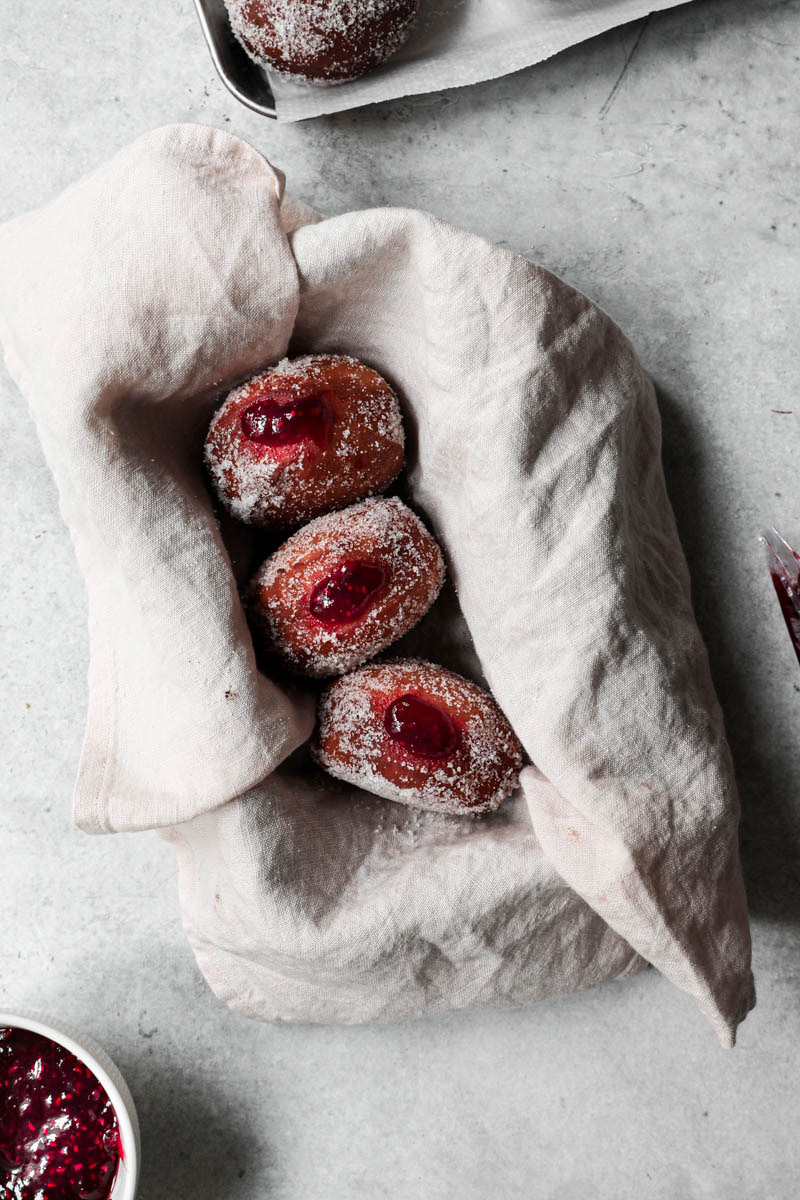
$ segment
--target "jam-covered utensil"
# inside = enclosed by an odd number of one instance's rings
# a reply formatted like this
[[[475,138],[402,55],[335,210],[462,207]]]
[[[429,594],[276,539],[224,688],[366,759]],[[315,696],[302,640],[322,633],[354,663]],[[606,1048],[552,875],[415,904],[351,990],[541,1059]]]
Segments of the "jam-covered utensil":
[[[800,554],[773,528],[762,535],[767,557],[768,566],[772,580],[795,652],[800,663]]]

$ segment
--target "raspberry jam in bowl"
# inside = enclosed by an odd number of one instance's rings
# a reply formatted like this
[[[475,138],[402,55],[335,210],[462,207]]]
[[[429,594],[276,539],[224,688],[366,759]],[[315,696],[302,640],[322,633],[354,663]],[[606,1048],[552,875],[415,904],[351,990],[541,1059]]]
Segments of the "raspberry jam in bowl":
[[[133,1101],[118,1070],[100,1047],[72,1030],[39,1017],[0,1013],[0,1200],[133,1200],[138,1176],[139,1134]]]

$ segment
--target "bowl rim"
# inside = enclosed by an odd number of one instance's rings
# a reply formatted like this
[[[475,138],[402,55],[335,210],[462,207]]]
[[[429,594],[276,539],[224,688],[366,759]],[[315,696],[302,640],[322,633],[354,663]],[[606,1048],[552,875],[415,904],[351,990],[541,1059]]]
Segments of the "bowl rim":
[[[122,1149],[118,1171],[108,1200],[133,1200],[137,1189],[140,1163],[140,1136],[137,1116],[133,1100],[122,1075],[117,1066],[103,1048],[90,1037],[77,1030],[69,1023],[59,1021],[30,1010],[12,1011],[0,1010],[0,1028],[18,1028],[33,1032],[57,1042],[83,1062],[93,1073],[106,1091],[117,1117]]]

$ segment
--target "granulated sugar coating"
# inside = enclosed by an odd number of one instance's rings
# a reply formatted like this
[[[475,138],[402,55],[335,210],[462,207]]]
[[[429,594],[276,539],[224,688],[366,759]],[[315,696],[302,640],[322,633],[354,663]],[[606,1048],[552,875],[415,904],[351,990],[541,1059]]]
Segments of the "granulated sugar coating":
[[[248,53],[257,61],[298,81],[321,85],[336,84],[357,78],[386,60],[407,40],[413,28],[419,0],[225,0],[233,31]]]
[[[217,496],[231,515],[245,523],[276,528],[295,526],[386,489],[403,466],[404,436],[398,398],[380,374],[351,357],[328,355],[311,355],[293,360],[286,359],[232,391],[213,418],[205,443],[205,462]]]
[[[420,659],[399,659],[366,666],[330,684],[321,697],[318,716],[318,730],[311,750],[317,762],[335,777],[385,798],[423,809],[454,814],[492,812],[516,788],[522,761],[522,749],[509,724],[492,697],[475,684],[454,673]],[[440,744],[444,753],[432,758],[409,749],[415,738],[405,740],[391,733],[393,706],[417,700],[437,712],[454,734]]]
[[[437,543],[412,511],[397,498],[373,499],[316,519],[292,536],[258,569],[245,597],[254,633],[267,651],[279,657],[290,670],[314,677],[325,677],[350,671],[408,632],[432,606],[444,581],[444,563]]]

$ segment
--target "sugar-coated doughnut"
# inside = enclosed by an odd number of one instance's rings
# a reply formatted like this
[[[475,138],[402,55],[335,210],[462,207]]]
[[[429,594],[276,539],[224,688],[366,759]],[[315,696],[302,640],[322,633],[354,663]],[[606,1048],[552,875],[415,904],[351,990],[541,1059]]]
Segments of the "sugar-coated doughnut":
[[[419,808],[455,814],[483,813],[495,810],[517,785],[522,759],[521,745],[493,698],[476,684],[444,668],[416,659],[398,659],[364,666],[327,686],[320,700],[317,732],[311,750],[317,762],[336,777],[385,798]]]
[[[225,0],[232,29],[250,56],[260,63],[301,82],[329,85],[354,79],[382,63],[400,48],[412,32],[419,0]]]
[[[233,516],[246,523],[266,527],[292,527],[386,489],[403,465],[404,436],[398,399],[378,372],[348,356],[311,355],[293,360],[286,359],[231,392],[213,418],[205,442],[205,462],[219,500]]]
[[[257,641],[292,671],[314,677],[325,677],[350,671],[408,632],[432,605],[443,584],[444,566],[440,548],[419,519],[398,498],[372,499],[316,519],[291,536],[258,570],[246,594],[247,608]]]

